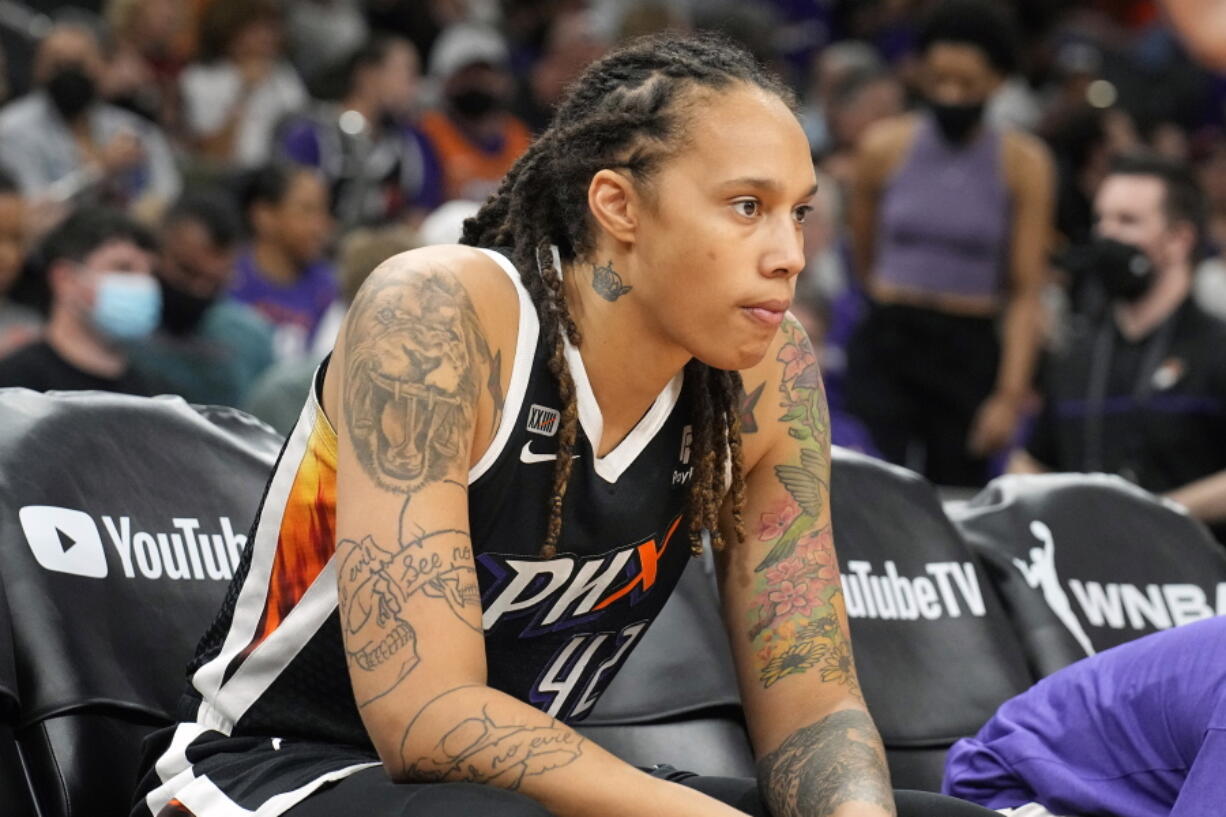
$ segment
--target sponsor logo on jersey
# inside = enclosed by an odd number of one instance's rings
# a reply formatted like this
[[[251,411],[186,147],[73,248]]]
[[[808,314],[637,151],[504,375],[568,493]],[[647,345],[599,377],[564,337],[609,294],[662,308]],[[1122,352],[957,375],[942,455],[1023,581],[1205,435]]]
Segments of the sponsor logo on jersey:
[[[647,628],[649,617],[615,627],[599,627],[603,616],[614,609],[639,605],[659,586],[661,564],[672,545],[682,518],[678,515],[665,531],[643,541],[589,557],[566,555],[550,559],[522,558],[487,552],[477,556],[478,563],[494,577],[483,596],[483,625],[487,633],[501,624],[513,627],[524,644],[538,638],[541,644],[558,645],[529,690],[529,700],[552,716],[575,720],[585,716]]]
[[[692,425],[686,425],[683,427],[679,457],[680,467],[674,470],[671,482],[673,486],[688,484],[693,475],[694,467],[688,467],[691,459],[693,434]]]
[[[1142,586],[1126,582],[1105,582],[1067,578],[1062,581],[1058,573],[1055,555],[1056,543],[1050,528],[1043,522],[1035,520],[1030,523],[1030,532],[1039,544],[1029,549],[1028,559],[1012,558],[1013,564],[1029,587],[1041,593],[1047,605],[1089,656],[1096,652],[1083,625],[1114,630],[1161,630],[1226,613],[1226,583],[1218,583],[1212,601],[1204,588],[1193,583],[1149,583]]]
[[[219,517],[220,533],[208,533],[199,519],[192,517],[172,517],[170,531],[146,531],[135,528],[129,516],[101,516],[101,529],[89,513],[64,507],[31,505],[20,508],[19,517],[28,545],[39,564],[46,570],[103,579],[111,572],[102,535],[104,531],[124,578],[133,579],[139,575],[146,579],[197,580],[229,580],[238,565],[248,536],[235,532],[229,517]]]
[[[560,411],[537,404],[532,404],[529,409],[527,424],[527,431],[544,436],[552,436],[556,435],[560,422]]]
[[[893,561],[885,560],[882,573],[875,573],[871,561],[851,560],[846,564],[849,572],[841,576],[848,617],[855,618],[914,621],[968,616],[985,617],[986,611],[975,565],[970,562],[945,561],[925,563],[922,576],[902,576]]]

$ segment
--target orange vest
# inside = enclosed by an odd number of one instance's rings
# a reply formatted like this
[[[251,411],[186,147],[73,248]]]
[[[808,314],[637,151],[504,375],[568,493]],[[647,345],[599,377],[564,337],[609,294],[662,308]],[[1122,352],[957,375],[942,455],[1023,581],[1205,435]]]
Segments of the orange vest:
[[[482,202],[496,189],[505,174],[530,145],[532,137],[527,127],[517,118],[509,114],[504,114],[501,150],[495,153],[488,153],[465,136],[446,115],[436,110],[423,115],[420,125],[435,150],[442,168],[445,195],[448,200],[460,198]]]

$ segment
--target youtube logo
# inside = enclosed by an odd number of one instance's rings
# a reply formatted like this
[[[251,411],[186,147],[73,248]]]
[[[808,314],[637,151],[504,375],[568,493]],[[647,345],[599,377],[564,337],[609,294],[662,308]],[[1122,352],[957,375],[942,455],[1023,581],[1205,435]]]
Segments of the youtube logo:
[[[94,578],[107,577],[108,567],[103,545],[98,528],[91,516],[82,511],[53,506],[32,505],[20,508],[19,518],[29,546],[37,562],[44,568],[52,571]]]

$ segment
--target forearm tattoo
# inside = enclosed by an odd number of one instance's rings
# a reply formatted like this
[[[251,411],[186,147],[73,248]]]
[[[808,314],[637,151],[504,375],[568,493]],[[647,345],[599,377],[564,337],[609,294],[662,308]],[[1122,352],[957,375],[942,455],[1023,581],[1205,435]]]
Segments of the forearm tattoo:
[[[788,320],[782,326],[785,342],[777,356],[783,367],[779,391],[782,422],[787,423],[789,435],[800,442],[798,461],[775,466],[774,475],[784,490],[780,502],[759,517],[756,539],[770,548],[755,568],[755,591],[747,629],[763,686],[768,687],[789,676],[817,669],[823,681],[843,685],[858,695],[850,648],[841,630],[838,612],[841,599],[838,566],[830,525],[819,526],[827,501],[829,421],[821,378],[813,348],[800,325]],[[763,388],[742,396],[742,413],[751,416]]]
[[[489,703],[445,731],[430,751],[423,754],[420,747],[410,748],[410,740],[416,738],[414,727],[438,702],[466,688],[462,687],[439,695],[428,703],[409,726],[401,747],[402,761],[410,780],[425,782],[470,782],[489,783],[513,790],[518,789],[525,778],[568,765],[582,756],[584,740],[579,734],[540,711],[528,711],[529,723],[515,723],[504,717],[492,716]],[[467,702],[457,702],[456,708],[464,708]]]
[[[420,664],[416,630],[408,614],[410,599],[438,599],[461,621],[480,633],[480,597],[469,534],[457,529],[424,530],[413,521],[408,507],[421,492],[429,490],[433,501],[453,490],[461,502],[466,487],[451,477],[465,472],[463,435],[470,432],[483,379],[492,400],[495,426],[503,408],[499,356],[492,355],[482,336],[473,306],[457,280],[442,273],[389,275],[361,291],[354,304],[346,343],[345,419],[358,461],[379,487],[404,497],[395,542],[380,541],[372,532],[337,543],[340,574],[338,609],[348,658],[355,675],[366,675],[360,707],[365,707],[395,689]]]
[[[892,791],[879,737],[869,716],[861,710],[843,710],[834,713],[818,722],[795,731],[774,751],[757,762],[758,779],[771,813],[776,817],[821,817],[831,814],[842,805],[853,801],[880,806],[890,814],[895,813]]]

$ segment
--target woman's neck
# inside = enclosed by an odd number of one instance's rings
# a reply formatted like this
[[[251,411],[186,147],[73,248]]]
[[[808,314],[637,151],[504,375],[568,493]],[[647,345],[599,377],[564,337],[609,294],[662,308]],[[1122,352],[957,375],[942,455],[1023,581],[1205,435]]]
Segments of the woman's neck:
[[[597,455],[602,456],[617,445],[644,415],[661,392],[690,359],[689,354],[671,342],[648,318],[629,294],[611,301],[597,292],[594,286],[594,264],[578,261],[566,267],[563,286],[570,312],[581,334],[580,355],[604,422]]]

